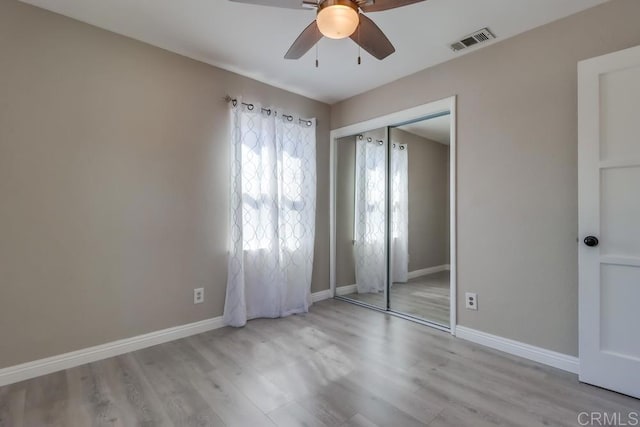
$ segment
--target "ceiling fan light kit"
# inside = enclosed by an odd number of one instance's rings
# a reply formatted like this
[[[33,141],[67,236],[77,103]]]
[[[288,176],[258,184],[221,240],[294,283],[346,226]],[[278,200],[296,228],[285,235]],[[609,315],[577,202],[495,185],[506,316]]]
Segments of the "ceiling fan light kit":
[[[351,36],[355,31],[359,23],[358,5],[354,2],[349,0],[324,0],[318,7],[318,11],[316,19],[319,31],[325,36],[332,39],[342,39]]]

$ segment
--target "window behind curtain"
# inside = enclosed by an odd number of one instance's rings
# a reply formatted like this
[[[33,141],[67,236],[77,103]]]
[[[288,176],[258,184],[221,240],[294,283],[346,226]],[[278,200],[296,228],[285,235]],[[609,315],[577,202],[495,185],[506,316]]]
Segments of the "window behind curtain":
[[[249,109],[240,102],[231,111],[231,168],[230,257],[224,319],[228,325],[241,326],[249,319],[257,317],[276,317],[309,310],[315,230],[316,178],[316,147],[315,120],[303,121],[267,113],[259,108]]]

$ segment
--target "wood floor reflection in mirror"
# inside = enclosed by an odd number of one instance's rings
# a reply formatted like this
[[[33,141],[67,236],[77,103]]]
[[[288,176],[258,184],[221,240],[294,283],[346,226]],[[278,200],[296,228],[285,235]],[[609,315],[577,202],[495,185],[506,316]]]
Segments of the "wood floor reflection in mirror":
[[[449,290],[450,276],[449,270],[409,279],[406,283],[394,283],[390,291],[392,309],[398,312],[429,321],[442,326],[449,326],[450,288]],[[376,306],[384,305],[384,293],[371,293],[359,294],[354,292],[343,296],[357,301]]]

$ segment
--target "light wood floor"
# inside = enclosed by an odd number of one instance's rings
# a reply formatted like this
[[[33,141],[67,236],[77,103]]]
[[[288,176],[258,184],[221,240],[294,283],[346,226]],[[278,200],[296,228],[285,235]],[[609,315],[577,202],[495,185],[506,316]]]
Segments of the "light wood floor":
[[[450,322],[450,271],[444,271],[410,279],[407,283],[394,283],[390,292],[390,307],[394,311],[420,318],[448,327]],[[367,293],[363,294],[353,293],[342,297],[367,303],[381,308],[385,307],[384,293]]]
[[[580,411],[604,411],[626,413],[640,410],[640,401],[577,382],[576,376],[453,338],[448,334],[405,320],[335,300],[316,303],[309,314],[273,320],[254,320],[242,329],[225,328],[0,388],[0,426],[223,426],[418,426],[576,426]]]

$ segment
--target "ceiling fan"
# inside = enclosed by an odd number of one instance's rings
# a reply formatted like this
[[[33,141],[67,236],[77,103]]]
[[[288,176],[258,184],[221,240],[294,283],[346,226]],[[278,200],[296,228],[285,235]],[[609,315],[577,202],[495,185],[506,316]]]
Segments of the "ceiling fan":
[[[258,5],[298,9],[317,9],[316,19],[302,31],[284,56],[285,59],[299,59],[309,50],[324,36],[334,39],[340,39],[348,37],[377,59],[381,60],[395,52],[395,48],[383,32],[372,20],[362,13],[383,11],[421,2],[426,0],[230,0],[236,2]]]

